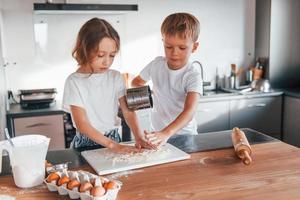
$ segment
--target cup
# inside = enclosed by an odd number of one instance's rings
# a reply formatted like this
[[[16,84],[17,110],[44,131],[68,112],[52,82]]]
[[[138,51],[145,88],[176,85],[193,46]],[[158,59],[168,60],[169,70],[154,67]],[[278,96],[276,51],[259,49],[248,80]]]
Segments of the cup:
[[[36,186],[42,184],[45,176],[45,160],[50,140],[51,139],[41,135],[26,135],[22,136],[15,137],[11,139],[14,145],[14,147],[6,140],[0,142],[0,174],[2,170],[2,153],[4,149],[8,152],[12,169],[14,181],[17,186],[23,188],[28,188]]]

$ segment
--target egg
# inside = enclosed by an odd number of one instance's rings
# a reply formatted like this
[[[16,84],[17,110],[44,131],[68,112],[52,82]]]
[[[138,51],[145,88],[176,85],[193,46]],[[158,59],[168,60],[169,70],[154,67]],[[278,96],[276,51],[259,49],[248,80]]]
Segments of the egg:
[[[49,174],[46,180],[48,183],[53,182],[54,180],[55,184],[60,178],[60,176],[55,172],[53,172]]]
[[[90,182],[86,182],[82,184],[81,185],[79,189],[80,192],[84,192],[89,191],[93,188],[93,186]]]
[[[91,195],[95,197],[99,197],[104,195],[106,191],[105,188],[104,188],[101,186],[96,186],[92,188],[91,191]]]
[[[64,184],[69,182],[70,181],[69,177],[65,176],[62,177],[58,180],[57,185],[60,186]]]
[[[80,185],[81,185],[79,181],[75,180],[70,180],[72,181],[68,182],[67,187],[69,190],[74,190],[72,189],[77,188],[78,191],[78,187],[80,187]]]
[[[115,181],[110,181],[105,183],[104,182],[104,187],[106,190],[111,189],[116,189],[118,187],[118,183]]]
[[[45,161],[45,167],[47,168],[48,167],[52,167],[53,165],[49,162],[46,160]]]
[[[94,186],[95,186],[96,179],[95,178],[91,178],[93,179],[90,179],[90,183]]]

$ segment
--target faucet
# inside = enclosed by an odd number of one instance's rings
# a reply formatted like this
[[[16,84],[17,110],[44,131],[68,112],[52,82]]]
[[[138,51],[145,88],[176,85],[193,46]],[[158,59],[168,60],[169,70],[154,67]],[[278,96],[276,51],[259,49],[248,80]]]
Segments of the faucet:
[[[204,82],[204,80],[203,67],[200,61],[194,61],[193,60],[192,65],[195,63],[199,65],[200,67],[201,72],[202,86],[202,96],[204,93],[204,86],[209,86],[210,84],[210,82]]]

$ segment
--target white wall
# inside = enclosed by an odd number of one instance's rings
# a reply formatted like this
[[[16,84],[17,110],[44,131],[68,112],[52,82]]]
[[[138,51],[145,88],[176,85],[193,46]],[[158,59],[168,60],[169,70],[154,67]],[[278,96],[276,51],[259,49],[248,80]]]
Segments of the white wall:
[[[1,3],[0,5],[0,140],[3,140],[4,138],[4,129],[6,126],[6,93],[7,95],[6,91],[5,76],[4,63],[2,49],[2,30],[3,32],[2,18]]]
[[[192,60],[200,60],[204,66],[205,81],[213,81],[217,66],[221,75],[229,72],[231,62],[247,67],[254,59],[254,32],[255,0],[163,0],[136,0],[139,7],[138,12],[132,12],[122,15],[95,15],[108,19],[119,30],[121,37],[121,51],[118,60],[113,66],[121,71],[136,74],[150,61],[158,55],[163,55],[163,51],[160,32],[160,25],[166,16],[174,12],[189,12],[193,14],[199,19],[201,24],[200,43],[199,51],[192,56]],[[33,0],[2,0],[3,4],[4,44],[4,58],[9,64],[7,71],[8,87],[15,92],[19,89],[54,87],[58,89],[58,100],[62,97],[64,81],[68,74],[76,70],[76,65],[71,56],[71,51],[74,44],[76,35],[82,23],[93,15],[34,15],[32,9]],[[48,45],[43,48],[34,41],[34,24],[42,21],[48,24]],[[94,3],[103,1],[92,0]]]

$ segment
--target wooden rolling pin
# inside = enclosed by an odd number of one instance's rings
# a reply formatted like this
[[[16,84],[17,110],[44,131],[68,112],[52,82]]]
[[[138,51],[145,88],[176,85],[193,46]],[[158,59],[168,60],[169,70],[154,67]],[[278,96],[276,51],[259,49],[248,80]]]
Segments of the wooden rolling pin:
[[[236,153],[239,158],[242,159],[243,163],[247,165],[248,165],[252,162],[252,158],[250,157],[252,153],[252,151],[248,141],[243,131],[242,132],[239,128],[235,127],[236,128],[233,128],[231,136],[232,138],[232,142]]]

